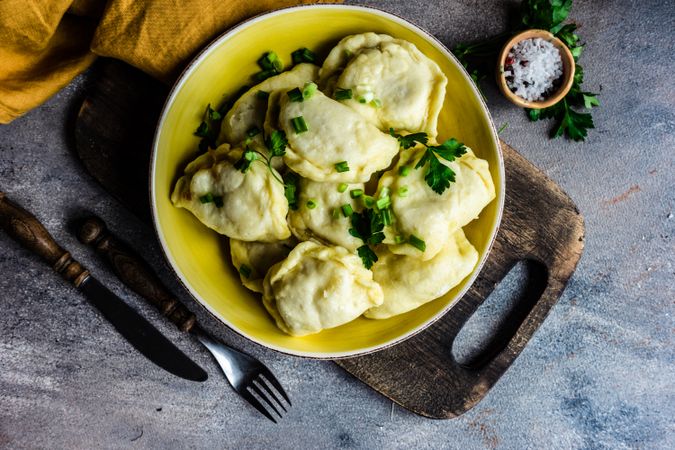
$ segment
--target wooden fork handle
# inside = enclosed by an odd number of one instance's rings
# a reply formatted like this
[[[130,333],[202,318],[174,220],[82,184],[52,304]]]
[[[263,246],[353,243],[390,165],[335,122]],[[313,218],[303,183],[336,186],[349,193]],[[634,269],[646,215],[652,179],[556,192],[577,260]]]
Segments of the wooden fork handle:
[[[114,272],[125,285],[159,309],[161,313],[177,326],[180,330],[188,332],[195,326],[196,318],[190,311],[171,294],[147,262],[138,255],[126,244],[111,234],[103,220],[95,216],[87,219],[80,225],[77,234],[78,238],[82,243],[92,246],[98,254],[108,261]]]
[[[8,199],[5,193],[0,192],[0,227],[10,236],[26,248],[39,256],[49,264],[59,274],[77,287],[89,276],[89,272],[72,257],[69,252],[60,247],[47,230],[34,215]]]

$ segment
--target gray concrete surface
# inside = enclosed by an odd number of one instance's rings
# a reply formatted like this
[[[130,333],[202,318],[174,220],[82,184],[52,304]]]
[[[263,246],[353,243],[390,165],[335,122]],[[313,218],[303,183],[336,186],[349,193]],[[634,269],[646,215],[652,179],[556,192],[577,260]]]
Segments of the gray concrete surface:
[[[241,401],[218,374],[208,354],[194,342],[181,339],[177,331],[157,319],[157,315],[117,283],[67,229],[67,221],[85,209],[100,214],[146,256],[184,300],[190,301],[173,281],[160,256],[153,233],[96,185],[74,156],[69,129],[86,86],[86,73],[40,108],[0,130],[0,188],[37,214],[58,240],[114,290],[127,298],[212,374],[207,384],[197,385],[172,377],[137,355],[75,290],[62,283],[39,261],[0,232],[0,447],[7,448],[387,448],[613,448],[675,448],[674,254],[674,204],[675,93],[671,76],[675,71],[675,4],[671,1],[576,1],[571,17],[582,25],[581,33],[588,46],[582,58],[589,90],[600,91],[602,107],[594,113],[596,127],[583,144],[547,139],[547,123],[530,124],[521,111],[504,101],[492,86],[486,87],[490,108],[497,124],[509,123],[501,136],[558,182],[577,203],[586,218],[587,238],[585,254],[564,296],[513,366],[482,402],[466,415],[451,421],[435,421],[418,417],[396,406],[331,363],[286,357],[247,343],[199,312],[207,328],[222,338],[255,354],[271,366],[291,394],[295,405],[279,425],[268,422]],[[500,32],[505,23],[505,2],[463,0],[430,2],[393,0],[368,3],[397,13],[430,30],[447,45]],[[495,316],[502,298],[482,312],[487,321]],[[480,334],[481,323],[475,323],[472,332]]]

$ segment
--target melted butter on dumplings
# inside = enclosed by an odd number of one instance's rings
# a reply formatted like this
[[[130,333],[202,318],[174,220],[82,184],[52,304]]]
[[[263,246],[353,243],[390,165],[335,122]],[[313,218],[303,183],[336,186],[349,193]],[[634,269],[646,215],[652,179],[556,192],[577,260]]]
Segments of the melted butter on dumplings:
[[[268,242],[286,239],[291,234],[286,221],[288,207],[283,185],[274,179],[273,175],[267,167],[261,164],[252,164],[245,174],[234,168],[234,164],[240,157],[243,152],[239,149],[217,152],[215,157],[210,153],[201,156],[194,162],[188,165],[185,174],[177,182],[171,198],[174,205],[188,209],[204,224],[219,233],[235,239]],[[218,207],[214,201],[203,203],[200,198],[209,194],[214,197],[222,197],[222,206]]]
[[[388,134],[382,132],[373,125],[368,123],[355,111],[317,91],[312,97],[300,102],[292,102],[287,95],[281,95],[279,122],[287,137],[289,143],[284,160],[287,166],[300,175],[315,181],[348,182],[365,182],[370,178],[371,174],[388,166],[399,149],[398,141]],[[291,120],[302,116],[307,125],[308,131],[296,133]],[[349,171],[337,172],[335,164],[347,161]]]
[[[290,70],[269,78],[248,90],[238,99],[226,114],[222,122],[219,138],[219,142],[227,142],[235,145],[244,141],[247,137],[247,133],[252,127],[263,128],[267,106],[267,100],[259,96],[257,92],[261,91],[269,93],[278,90],[286,91],[298,87],[302,88],[306,82],[315,81],[318,77],[318,67],[312,64],[303,63],[297,65]]]
[[[382,304],[383,300],[382,288],[372,280],[372,272],[364,268],[359,258],[342,247],[329,247],[307,241],[300,244],[291,251],[287,259],[277,264],[270,269],[264,281],[263,303],[278,325],[285,332],[294,336],[302,336],[319,332],[323,329],[336,327],[354,320],[370,308]]]
[[[243,285],[254,292],[263,293],[263,280],[270,267],[286,258],[298,241],[292,237],[283,241],[267,243],[263,242],[248,242],[235,239],[230,239],[230,250],[232,262],[235,267],[239,272],[241,281]],[[250,272],[247,273],[245,269],[241,270],[244,265]]]
[[[413,257],[402,255],[396,255],[384,249],[378,251],[379,260],[372,267],[374,280],[381,285],[384,295],[384,301],[382,305],[370,309],[364,313],[365,317],[373,319],[384,319],[407,312],[444,295],[472,272],[478,261],[478,253],[465,236],[461,229],[454,232],[441,250],[432,258],[425,262]]]
[[[427,132],[431,138],[436,138],[438,116],[444,100],[447,80],[437,64],[419,51],[414,44],[385,35],[367,33],[344,38],[326,60],[320,72],[320,81],[330,89],[333,84],[340,88],[352,90],[353,98],[342,101],[382,130],[394,129]]]
[[[397,233],[405,237],[413,235],[425,241],[427,249],[423,252],[409,244],[394,245],[389,236],[386,242],[393,253],[409,255],[424,260],[432,259],[445,245],[447,237],[476,218],[485,206],[495,198],[495,189],[489,170],[487,161],[477,158],[470,149],[460,158],[452,162],[439,158],[441,163],[451,168],[456,174],[455,182],[440,195],[433,191],[425,181],[426,165],[418,169],[413,168],[425,152],[424,147],[403,151],[397,165],[381,177],[378,187],[380,191],[385,187],[390,189],[392,211],[396,219],[395,228]],[[399,168],[407,165],[410,169],[408,176],[400,176]],[[401,188],[407,191],[404,197],[398,193]],[[385,232],[390,235],[391,231],[387,228]]]
[[[288,219],[291,230],[296,237],[301,240],[307,240],[314,239],[341,246],[353,251],[363,244],[361,240],[354,237],[348,231],[351,226],[350,218],[344,215],[341,208],[344,205],[350,205],[354,211],[359,210],[357,201],[351,198],[349,190],[365,188],[362,183],[352,184],[341,194],[338,190],[339,183],[323,183],[302,179],[298,184],[299,193],[298,198],[298,210],[290,210]],[[311,200],[317,205],[312,209],[308,208],[306,203]]]

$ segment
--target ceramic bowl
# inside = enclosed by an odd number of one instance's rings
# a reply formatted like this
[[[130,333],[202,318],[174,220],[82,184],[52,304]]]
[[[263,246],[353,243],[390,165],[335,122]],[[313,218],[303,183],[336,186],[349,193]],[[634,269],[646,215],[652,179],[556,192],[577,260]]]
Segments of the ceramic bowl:
[[[545,108],[553,105],[560,101],[569,91],[573,83],[575,68],[574,58],[569,49],[563,42],[547,30],[531,29],[522,32],[512,37],[503,47],[498,57],[497,72],[497,83],[502,93],[507,99],[518,106],[526,108],[537,109]],[[560,53],[563,65],[562,81],[558,89],[543,101],[529,101],[517,95],[508,87],[504,73],[505,62],[509,52],[518,42],[532,38],[541,38],[552,43],[558,49]]]
[[[313,5],[278,10],[252,18],[220,36],[203,50],[186,69],[171,91],[160,117],[153,145],[150,187],[152,214],[157,234],[166,257],[178,278],[194,298],[224,324],[243,336],[263,346],[292,355],[329,359],[359,355],[390,346],[411,336],[428,326],[447,312],[469,288],[486,259],[499,225],[504,199],[504,168],[497,134],[485,104],[463,67],[441,43],[428,33],[399,17],[371,8],[340,5]],[[323,57],[344,36],[370,31],[387,34],[413,42],[423,53],[438,63],[448,79],[447,93],[439,121],[440,139],[455,137],[473,149],[478,156],[488,161],[498,197],[464,231],[480,254],[479,263],[470,276],[446,295],[411,312],[385,320],[371,320],[361,317],[350,323],[306,337],[292,337],[280,331],[264,308],[260,297],[242,286],[237,273],[231,264],[227,239],[205,227],[187,210],[174,207],[170,200],[171,190],[186,164],[197,155],[198,138],[193,135],[208,103],[219,104],[225,96],[234,94],[244,85],[251,83],[251,76],[259,70],[255,62],[263,52],[274,50],[286,64],[290,63],[290,52],[305,46]]]

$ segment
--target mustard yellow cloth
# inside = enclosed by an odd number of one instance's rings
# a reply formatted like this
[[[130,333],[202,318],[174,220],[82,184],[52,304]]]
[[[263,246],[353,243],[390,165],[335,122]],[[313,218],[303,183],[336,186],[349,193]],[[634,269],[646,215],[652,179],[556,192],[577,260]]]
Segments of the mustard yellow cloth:
[[[309,0],[0,0],[0,123],[8,123],[45,101],[88,67],[98,55],[120,59],[165,82],[170,82],[197,51],[216,36],[242,20],[265,11],[301,3],[315,3]]]

